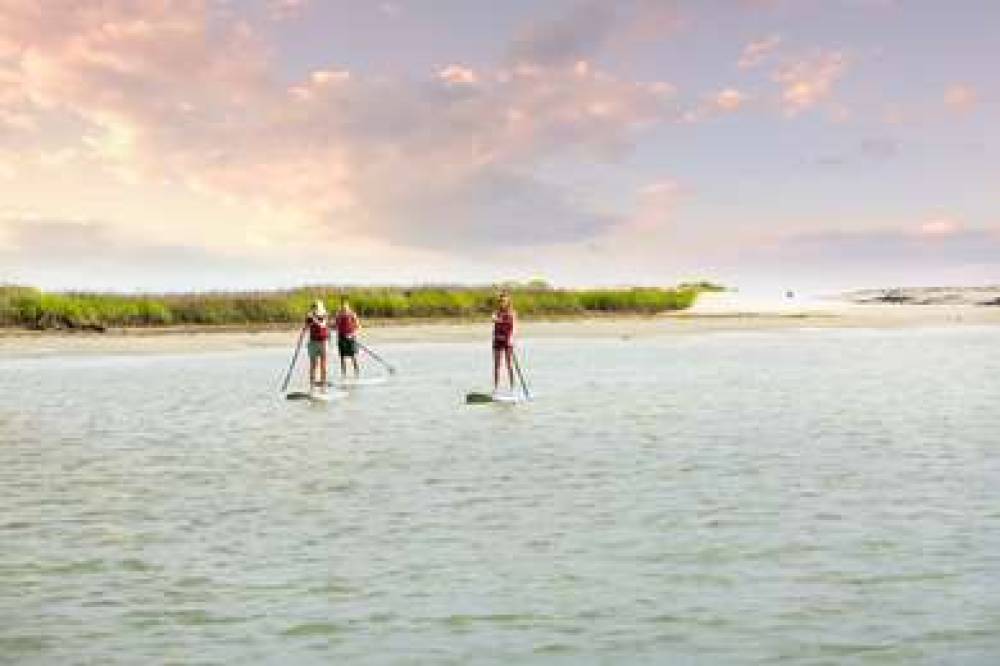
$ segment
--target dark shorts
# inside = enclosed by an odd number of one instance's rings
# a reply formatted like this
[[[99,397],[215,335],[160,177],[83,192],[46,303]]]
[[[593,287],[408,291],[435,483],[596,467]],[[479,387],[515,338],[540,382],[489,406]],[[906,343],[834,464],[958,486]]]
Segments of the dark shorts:
[[[337,343],[339,355],[343,357],[352,357],[357,355],[357,342],[355,338],[343,337],[338,336]]]
[[[308,355],[311,360],[315,360],[326,354],[327,346],[327,340],[310,340],[307,345]]]
[[[493,349],[496,351],[501,351],[511,349],[514,347],[509,341],[495,340],[493,342]]]

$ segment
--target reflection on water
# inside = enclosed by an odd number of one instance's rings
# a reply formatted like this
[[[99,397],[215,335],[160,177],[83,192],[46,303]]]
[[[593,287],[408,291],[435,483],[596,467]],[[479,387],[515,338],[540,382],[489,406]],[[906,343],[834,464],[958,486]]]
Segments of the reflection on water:
[[[1000,651],[1000,409],[1000,330],[971,328],[933,331],[807,331],[633,340],[542,341],[530,343],[525,360],[538,401],[524,406],[464,406],[464,391],[487,386],[490,349],[468,344],[395,345],[382,349],[403,371],[386,385],[361,388],[334,404],[288,403],[277,393],[288,350],[178,356],[3,359],[0,377],[0,661],[35,663],[384,663],[513,662],[594,659],[664,663],[670,660],[990,663]]]

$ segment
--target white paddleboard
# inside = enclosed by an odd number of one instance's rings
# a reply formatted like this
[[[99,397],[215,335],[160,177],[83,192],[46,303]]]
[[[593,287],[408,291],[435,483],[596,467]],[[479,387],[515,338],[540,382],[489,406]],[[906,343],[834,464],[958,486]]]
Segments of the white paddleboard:
[[[525,397],[521,394],[497,393],[470,392],[466,394],[466,404],[486,404],[490,403],[513,404],[521,403],[526,401]]]
[[[331,391],[327,392],[291,392],[286,395],[286,400],[301,400],[320,403],[333,401],[345,397],[348,393],[341,391]]]

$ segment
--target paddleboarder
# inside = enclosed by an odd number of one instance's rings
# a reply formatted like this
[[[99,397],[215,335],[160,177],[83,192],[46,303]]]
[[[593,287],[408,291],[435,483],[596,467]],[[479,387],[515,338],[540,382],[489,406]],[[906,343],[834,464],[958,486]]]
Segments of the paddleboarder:
[[[336,315],[335,324],[337,332],[337,342],[342,378],[346,378],[347,372],[347,359],[351,359],[355,378],[359,377],[359,368],[357,358],[358,345],[357,334],[360,328],[360,323],[358,317],[351,307],[348,299],[344,298]]]
[[[309,330],[308,354],[310,362],[310,394],[318,387],[322,393],[326,393],[328,369],[328,343],[330,334],[327,311],[322,300],[317,299],[311,307],[305,321],[305,327]]]
[[[499,390],[500,371],[501,365],[505,364],[511,393],[514,391],[514,372],[512,359],[516,320],[516,315],[510,295],[506,292],[500,292],[498,300],[498,306],[492,317],[493,326],[494,394]]]

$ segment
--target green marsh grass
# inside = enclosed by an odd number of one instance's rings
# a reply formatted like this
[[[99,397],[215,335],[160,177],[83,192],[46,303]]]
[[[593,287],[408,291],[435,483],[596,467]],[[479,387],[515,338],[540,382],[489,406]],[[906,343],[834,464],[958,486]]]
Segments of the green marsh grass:
[[[294,323],[300,320],[315,299],[322,299],[332,312],[346,296],[361,317],[385,319],[459,319],[485,316],[493,310],[499,287],[422,286],[409,288],[395,287],[344,287],[322,286],[279,291],[128,295],[124,294],[72,292],[49,293],[30,287],[0,285],[0,326],[47,329],[159,327],[177,325],[250,325]],[[654,314],[691,307],[699,292],[718,288],[708,283],[693,283],[673,288],[643,287],[616,289],[555,289],[543,285],[503,286],[512,293],[517,311],[525,317],[578,316],[590,314]]]

